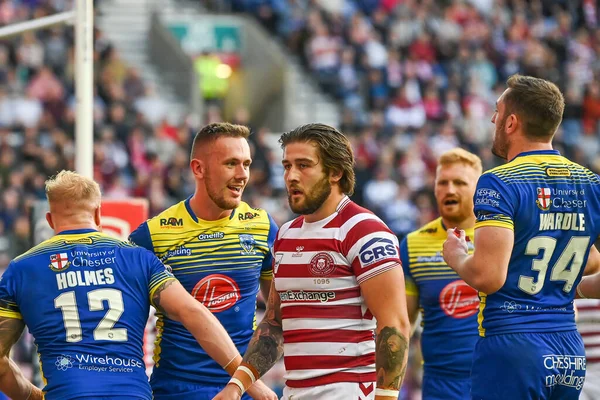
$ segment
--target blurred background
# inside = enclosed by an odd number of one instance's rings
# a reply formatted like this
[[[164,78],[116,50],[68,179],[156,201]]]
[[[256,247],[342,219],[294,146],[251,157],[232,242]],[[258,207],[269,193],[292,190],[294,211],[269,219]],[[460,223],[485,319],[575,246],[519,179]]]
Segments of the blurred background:
[[[485,169],[501,164],[489,151],[493,125],[489,122],[507,77],[518,72],[552,80],[564,91],[568,106],[554,144],[565,155],[599,173],[600,169],[600,82],[598,3],[590,0],[120,0],[94,1],[94,175],[107,199],[147,198],[150,217],[193,193],[194,185],[187,167],[190,147],[196,129],[210,122],[227,121],[251,126],[253,159],[251,179],[243,198],[254,207],[266,208],[280,225],[293,217],[288,209],[277,141],[280,133],[311,121],[334,125],[351,138],[356,156],[357,187],[353,200],[377,213],[400,238],[437,216],[432,188],[437,156],[458,145],[481,156]],[[29,32],[9,39],[0,39],[0,270],[32,245],[36,221],[33,205],[44,198],[44,179],[62,169],[75,169],[74,35],[72,25]],[[0,26],[72,9],[72,0],[0,0]],[[410,369],[400,398],[420,399],[420,362],[418,333],[412,341]],[[32,379],[39,379],[34,347],[27,333],[13,354]],[[273,387],[281,388],[283,371],[281,365],[265,379]]]

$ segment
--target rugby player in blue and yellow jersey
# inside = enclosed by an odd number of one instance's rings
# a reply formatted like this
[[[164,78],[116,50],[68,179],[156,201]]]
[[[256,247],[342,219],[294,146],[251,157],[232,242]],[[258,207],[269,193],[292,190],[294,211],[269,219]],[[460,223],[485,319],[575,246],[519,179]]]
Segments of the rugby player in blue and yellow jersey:
[[[143,336],[150,305],[187,327],[205,350],[223,366],[241,357],[224,329],[207,309],[192,298],[158,259],[148,250],[110,237],[100,232],[101,220],[100,211],[101,195],[98,183],[69,171],[63,171],[45,183],[50,210],[46,219],[56,235],[12,261],[0,282],[0,389],[14,400],[41,399],[42,393],[25,380],[17,367],[7,356],[26,325],[33,336],[38,350],[45,387],[45,400],[87,399],[91,400],[132,399],[151,400],[152,396],[143,361]]]
[[[251,155],[247,139],[250,133],[247,127],[225,123],[214,123],[206,126],[197,133],[192,146],[190,166],[196,182],[195,194],[147,221],[131,234],[130,240],[152,251],[164,262],[171,266],[173,273],[189,293],[208,308],[220,320],[241,353],[245,351],[255,328],[257,294],[260,288],[266,301],[272,278],[272,259],[270,250],[277,232],[277,226],[264,210],[252,208],[240,199],[249,178]],[[207,355],[184,326],[162,313],[158,313],[158,333],[155,350],[155,364],[150,383],[156,400],[182,399],[191,400],[210,400],[229,382],[229,375]],[[271,398],[276,395],[259,380],[248,392],[255,399]]]
[[[472,398],[477,400],[578,399],[585,378],[586,362],[583,343],[575,325],[573,301],[589,255],[598,256],[594,244],[600,232],[600,179],[596,174],[562,156],[552,148],[552,138],[562,119],[564,100],[560,91],[553,83],[537,78],[515,75],[507,80],[508,89],[497,100],[497,109],[492,119],[495,126],[492,152],[509,162],[483,174],[479,180],[474,200],[476,217],[474,253],[468,256],[464,230],[458,237],[450,230],[444,246],[444,259],[470,285],[480,291],[479,338],[475,348],[472,371]]]
[[[423,329],[421,345],[424,362],[423,390],[422,395],[424,400],[457,400],[470,399],[470,375],[473,351],[478,337],[477,326],[477,312],[480,304],[477,291],[466,284],[445,262],[442,256],[442,247],[446,237],[446,229],[456,227],[465,230],[467,235],[472,238],[475,219],[473,212],[473,198],[477,181],[483,169],[479,157],[462,149],[456,148],[443,153],[438,160],[434,191],[440,217],[411,233],[401,242],[400,253],[405,276],[408,312],[412,325],[416,320],[420,309],[422,313],[422,325]]]

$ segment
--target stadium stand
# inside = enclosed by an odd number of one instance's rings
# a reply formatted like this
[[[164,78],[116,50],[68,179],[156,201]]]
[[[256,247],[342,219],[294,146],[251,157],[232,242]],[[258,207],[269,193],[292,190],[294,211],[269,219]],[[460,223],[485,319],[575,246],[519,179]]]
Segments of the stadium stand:
[[[354,200],[376,211],[400,238],[436,216],[432,188],[436,157],[449,148],[460,146],[480,155],[485,169],[500,164],[489,152],[492,126],[489,122],[505,79],[516,71],[556,81],[568,98],[564,121],[558,133],[557,148],[573,160],[600,172],[600,84],[598,80],[600,40],[596,2],[585,0],[438,0],[198,0],[206,7],[225,11],[251,13],[291,52],[301,56],[316,82],[344,106],[341,130],[352,138],[357,156],[357,188]],[[43,180],[64,168],[73,168],[74,144],[73,29],[53,28],[0,42],[0,269],[30,246],[29,207],[35,199],[44,199]],[[138,72],[127,65],[99,30],[94,31],[95,48],[94,175],[107,199],[131,196],[148,198],[152,216],[193,192],[193,184],[188,173],[188,153],[194,132],[186,119],[171,124],[167,119],[153,120],[152,115],[163,115],[152,100],[152,89],[141,80]],[[253,126],[252,144],[254,157],[252,179],[244,197],[253,206],[266,208],[280,224],[292,217],[286,205],[280,162],[267,143],[268,127]],[[0,26],[70,8],[70,0],[4,0],[0,2]],[[418,353],[414,351],[403,399],[417,399],[420,383]],[[27,336],[18,346],[15,356],[30,372],[38,369],[31,361],[31,341]],[[221,111],[212,107],[204,122],[222,119]],[[249,124],[248,116],[241,111],[233,122]],[[418,336],[411,344],[418,347]]]

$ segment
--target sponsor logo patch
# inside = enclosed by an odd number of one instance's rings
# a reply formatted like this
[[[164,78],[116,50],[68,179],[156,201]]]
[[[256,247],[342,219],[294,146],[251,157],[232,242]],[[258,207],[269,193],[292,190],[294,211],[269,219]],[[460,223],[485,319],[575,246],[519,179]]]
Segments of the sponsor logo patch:
[[[468,285],[462,280],[458,280],[450,283],[445,286],[440,293],[439,298],[440,306],[446,315],[457,319],[461,319],[469,317],[477,313],[479,306],[479,300],[477,291]]]
[[[196,284],[191,293],[194,298],[208,308],[211,312],[216,313],[224,311],[234,306],[241,297],[239,288],[237,284],[232,278],[222,274],[213,274],[205,277]]]
[[[387,238],[373,238],[363,245],[359,251],[359,258],[361,265],[363,268],[385,259],[398,259],[399,256],[397,248],[393,241]]]
[[[161,218],[160,221],[160,227],[163,228],[178,228],[183,227],[183,219],[181,218],[169,217],[171,218]]]
[[[545,173],[549,176],[554,177],[569,177],[571,176],[571,172],[569,169],[565,168],[547,168]]]

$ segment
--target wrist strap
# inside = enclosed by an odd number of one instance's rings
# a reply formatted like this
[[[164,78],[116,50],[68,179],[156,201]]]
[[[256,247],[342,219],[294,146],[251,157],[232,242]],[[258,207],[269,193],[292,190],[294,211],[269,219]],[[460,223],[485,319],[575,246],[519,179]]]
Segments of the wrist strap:
[[[375,393],[376,396],[381,396],[398,398],[400,392],[397,390],[388,389],[376,388]]]
[[[239,367],[238,357],[241,361],[241,357],[239,354],[235,356],[222,368],[231,376],[234,374],[237,369],[238,365]]]
[[[587,297],[583,295],[580,287],[581,283],[581,282],[577,285],[576,290],[576,292],[582,300],[583,299],[588,299]]]
[[[228,384],[232,384],[238,387],[240,391],[240,396],[244,394],[245,390],[243,383],[238,379],[236,378],[231,378]]]
[[[247,363],[243,362],[237,368],[231,379],[229,383],[234,384],[240,388],[242,394],[250,387],[259,379],[259,374],[255,367]]]

